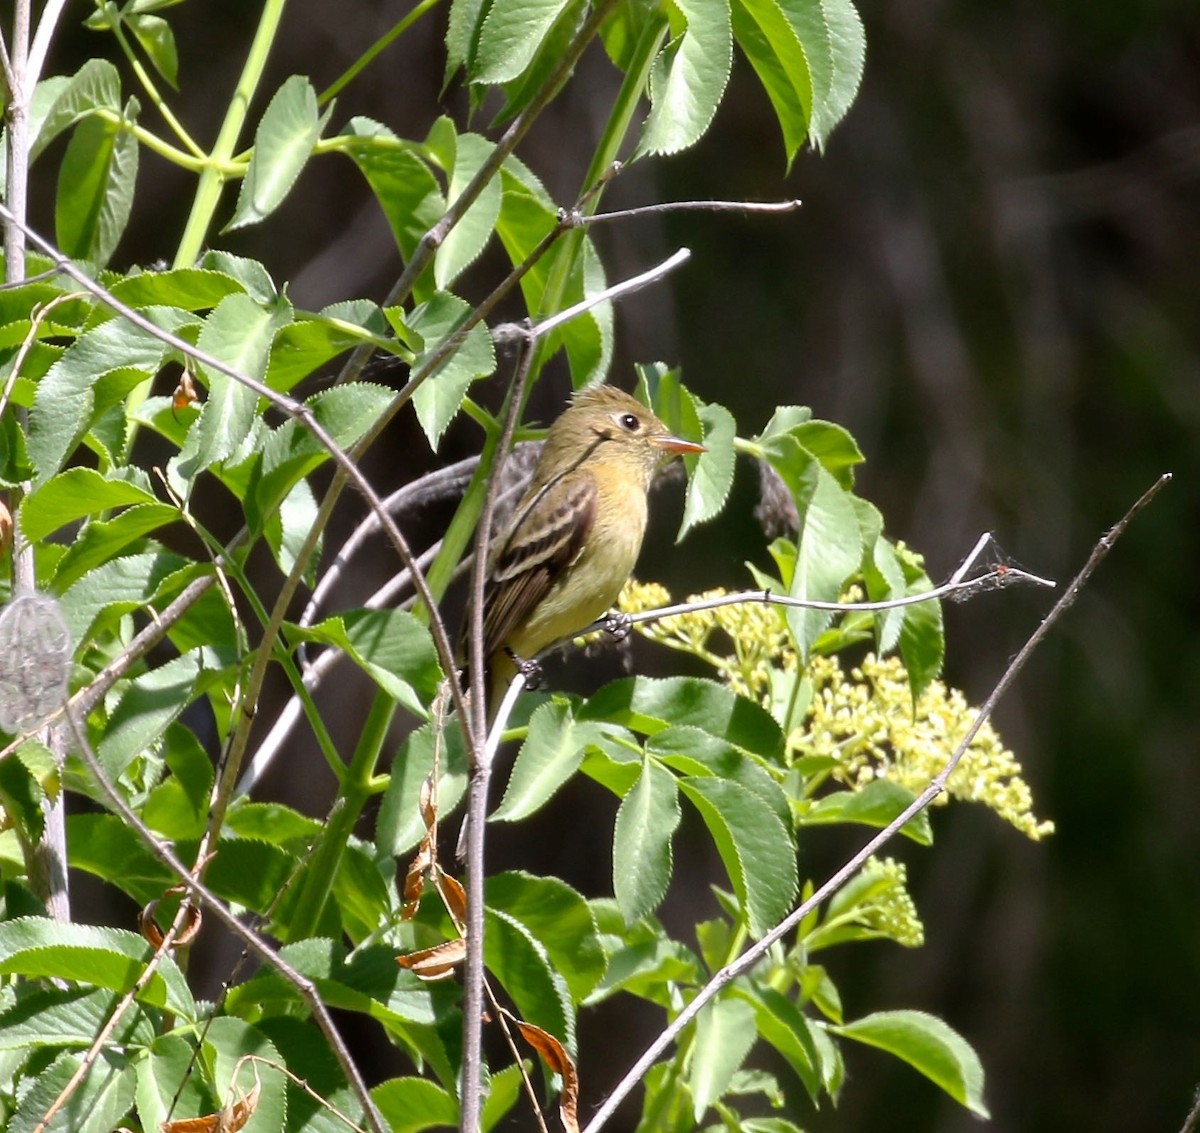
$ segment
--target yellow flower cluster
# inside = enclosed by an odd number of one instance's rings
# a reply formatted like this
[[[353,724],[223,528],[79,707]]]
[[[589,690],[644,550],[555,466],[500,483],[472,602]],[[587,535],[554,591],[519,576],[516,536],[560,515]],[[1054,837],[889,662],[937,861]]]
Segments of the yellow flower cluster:
[[[694,655],[710,663],[733,690],[760,703],[769,702],[772,670],[795,671],[796,659],[782,614],[778,608],[759,603],[739,603],[697,610],[636,625],[637,630],[649,639]],[[672,601],[669,591],[657,583],[641,583],[630,579],[617,601],[622,612],[632,614],[669,605]],[[693,604],[723,597],[727,592],[718,588],[687,597],[686,603]]]
[[[862,922],[869,928],[905,947],[921,947],[924,942],[924,927],[907,887],[907,872],[904,863],[888,858],[870,857],[864,866],[861,874],[872,882],[872,898],[860,908]]]
[[[835,657],[814,657],[809,670],[813,691],[805,724],[789,738],[790,745],[808,755],[830,755],[838,761],[833,775],[851,788],[859,788],[876,779],[889,779],[918,794],[938,774],[978,715],[961,692],[935,680],[923,691],[914,709],[906,672],[899,658],[880,658],[870,655],[846,677]],[[1038,840],[1054,831],[1053,822],[1036,820],[1032,812],[1032,797],[1028,784],[1020,777],[1021,766],[989,723],[984,723],[947,782],[947,792],[934,801],[945,804],[948,797],[983,803],[1031,839]]]
[[[892,780],[919,794],[944,765],[978,714],[961,693],[936,680],[925,689],[914,708],[907,673],[900,658],[868,656],[846,676],[835,657],[813,656],[807,671],[813,693],[802,724],[789,735],[789,749],[794,755],[831,756],[837,761],[833,777],[855,790],[878,778]],[[771,708],[773,673],[796,671],[797,657],[780,608],[749,602],[692,611],[635,626],[644,636],[707,661],[734,691]],[[944,804],[949,797],[983,803],[1031,839],[1038,840],[1054,831],[1053,822],[1035,819],[1030,789],[1020,774],[1021,766],[988,722],[977,733],[936,802]],[[628,581],[617,602],[622,611],[632,614],[671,605],[671,595],[661,584]],[[719,588],[686,599],[693,604],[725,595]]]

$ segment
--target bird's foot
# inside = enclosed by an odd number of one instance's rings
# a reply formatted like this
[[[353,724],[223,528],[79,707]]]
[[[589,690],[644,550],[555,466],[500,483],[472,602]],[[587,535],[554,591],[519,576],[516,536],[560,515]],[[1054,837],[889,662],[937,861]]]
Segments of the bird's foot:
[[[604,616],[602,628],[615,641],[620,642],[627,638],[631,629],[632,621],[629,615],[617,610],[611,610]]]
[[[526,690],[536,691],[541,685],[543,677],[543,672],[541,664],[537,660],[520,658],[512,650],[506,650],[508,655],[524,679]]]

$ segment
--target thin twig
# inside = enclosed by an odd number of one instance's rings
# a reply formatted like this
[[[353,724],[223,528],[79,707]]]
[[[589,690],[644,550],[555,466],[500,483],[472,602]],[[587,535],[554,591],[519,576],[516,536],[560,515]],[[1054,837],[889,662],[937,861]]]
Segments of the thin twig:
[[[681,211],[728,212],[778,214],[793,211],[801,207],[803,203],[797,199],[776,202],[694,201],[667,202],[581,216],[578,222],[584,226],[590,226],[600,222],[641,217]]]
[[[48,0],[41,13],[30,50],[26,72],[26,78],[30,91],[39,80],[46,57],[60,17],[66,5],[67,0]]]
[[[463,1027],[463,1051],[461,1105],[463,1133],[474,1133],[478,1126],[482,1100],[482,1023],[485,976],[483,958],[484,934],[484,843],[488,791],[492,761],[485,744],[489,693],[485,678],[486,659],[483,654],[484,599],[487,576],[489,539],[503,470],[524,400],[524,391],[534,353],[532,335],[520,349],[507,397],[507,406],[477,526],[471,584],[468,660],[473,688],[471,717],[462,717],[462,726],[473,731],[473,752],[468,802],[467,888],[467,923]]]
[[[688,260],[691,254],[689,249],[681,248],[657,266],[585,298],[580,302],[536,324],[529,333],[534,338],[540,338],[579,315],[604,303],[634,292],[663,278]]]
[[[861,870],[863,864],[943,791],[947,781],[974,739],[1034,651],[1073,602],[1084,585],[1132,520],[1172,478],[1166,473],[1134,503],[1118,523],[1100,538],[1081,569],[1011,662],[979,710],[974,721],[943,767],[923,792],[885,828],[878,833],[795,910],[735,960],[720,970],[694,997],[651,1044],[613,1090],[585,1128],[584,1133],[597,1133],[608,1121],[624,1099],[683,1030],[724,987],[755,965],[772,946]]]
[[[314,984],[288,963],[265,941],[241,922],[212,891],[191,874],[170,848],[160,842],[110,782],[80,722],[72,711],[67,716],[81,755],[111,807],[128,825],[158,861],[167,867],[179,880],[226,928],[243,942],[252,952],[294,986],[312,1012],[319,1027],[327,1039],[351,1089],[362,1106],[374,1133],[387,1133],[387,1128],[354,1061],[339,1034]]]
[[[1196,1129],[1200,1129],[1200,1089],[1197,1088],[1194,1099],[1194,1103],[1185,1120],[1185,1122],[1179,1133],[1196,1133]]]

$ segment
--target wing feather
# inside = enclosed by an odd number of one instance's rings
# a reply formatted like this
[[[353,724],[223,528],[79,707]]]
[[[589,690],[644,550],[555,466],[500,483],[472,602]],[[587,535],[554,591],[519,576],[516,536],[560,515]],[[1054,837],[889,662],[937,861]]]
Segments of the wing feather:
[[[548,592],[553,584],[579,555],[595,520],[598,492],[594,478],[587,471],[576,470],[519,504],[514,523],[494,551],[485,593],[484,656],[489,658],[507,641]]]

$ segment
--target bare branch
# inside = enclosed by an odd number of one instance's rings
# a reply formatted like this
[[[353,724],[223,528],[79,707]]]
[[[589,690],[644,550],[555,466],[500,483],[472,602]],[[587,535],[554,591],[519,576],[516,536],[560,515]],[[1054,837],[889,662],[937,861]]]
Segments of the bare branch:
[[[857,874],[863,864],[943,791],[947,781],[974,739],[1035,650],[1074,601],[1084,585],[1132,520],[1172,478],[1165,473],[1094,546],[1086,562],[1011,662],[980,709],[972,725],[929,786],[885,828],[878,833],[795,910],[735,960],[720,970],[695,996],[652,1043],[606,1099],[583,1132],[597,1133],[611,1118],[622,1101],[684,1029],[722,989],[757,963],[769,948]]]
[[[582,216],[577,220],[580,225],[590,226],[600,222],[635,218],[684,211],[730,212],[766,214],[780,214],[794,211],[802,206],[802,202],[796,199],[777,202],[695,201],[667,202]]]

